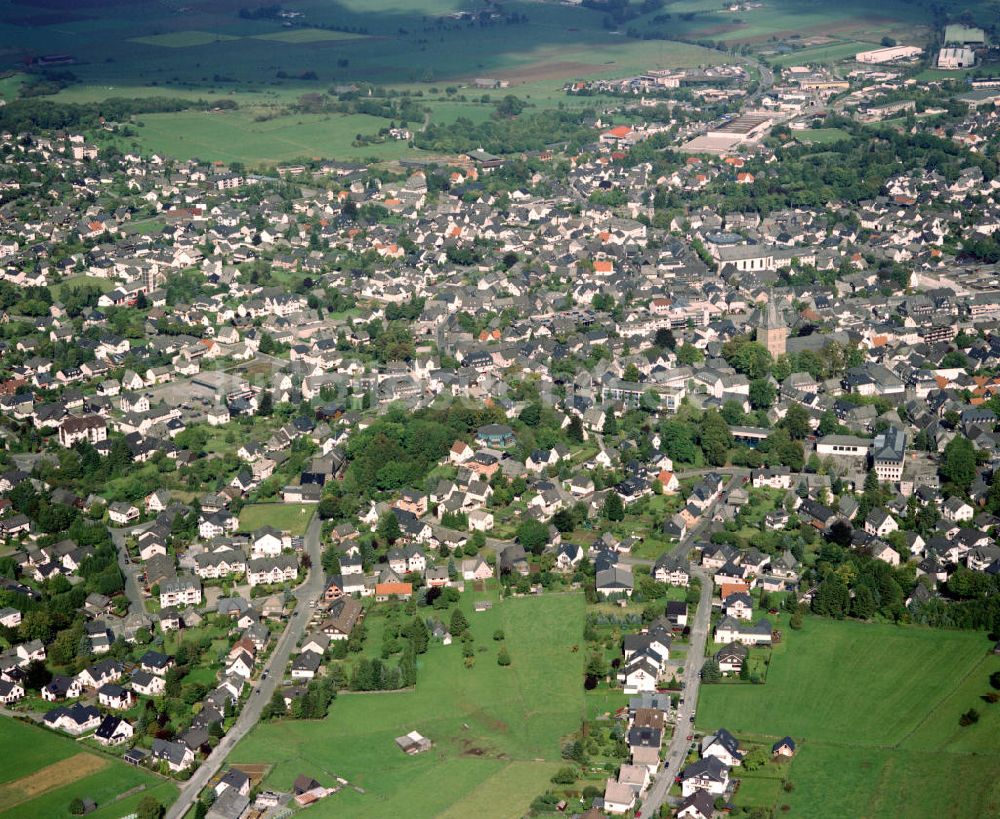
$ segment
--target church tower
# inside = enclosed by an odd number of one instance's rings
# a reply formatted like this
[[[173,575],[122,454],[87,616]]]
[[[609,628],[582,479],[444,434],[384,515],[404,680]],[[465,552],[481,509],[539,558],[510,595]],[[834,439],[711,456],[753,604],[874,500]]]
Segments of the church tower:
[[[786,341],[788,334],[788,328],[777,306],[773,294],[769,294],[768,303],[760,309],[756,333],[756,341],[764,346],[775,359],[786,352]]]

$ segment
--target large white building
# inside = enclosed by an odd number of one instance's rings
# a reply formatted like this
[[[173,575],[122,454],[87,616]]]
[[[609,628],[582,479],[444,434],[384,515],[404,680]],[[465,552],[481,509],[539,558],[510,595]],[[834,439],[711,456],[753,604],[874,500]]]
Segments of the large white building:
[[[923,49],[913,46],[894,46],[856,53],[855,58],[857,62],[869,64],[882,64],[911,59],[915,58],[923,54]]]
[[[972,49],[963,47],[950,47],[946,48],[942,48],[939,54],[937,65],[939,69],[953,70],[971,67],[975,65],[976,59],[975,53]]]

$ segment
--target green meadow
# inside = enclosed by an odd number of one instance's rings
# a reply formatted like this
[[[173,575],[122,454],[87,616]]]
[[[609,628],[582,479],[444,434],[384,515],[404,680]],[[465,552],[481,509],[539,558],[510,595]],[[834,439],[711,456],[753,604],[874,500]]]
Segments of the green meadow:
[[[474,668],[465,668],[459,642],[447,647],[434,643],[419,660],[416,690],[382,693],[342,693],[332,705],[329,717],[320,721],[281,721],[261,725],[231,753],[231,762],[274,764],[264,784],[286,789],[299,774],[307,774],[328,785],[336,775],[365,790],[363,794],[349,787],[309,809],[318,816],[384,817],[393,815],[506,817],[523,814],[534,797],[546,789],[550,775],[560,766],[561,740],[578,728],[584,715],[582,635],[585,602],[580,594],[555,594],[496,602],[489,612],[473,613],[470,593],[462,599],[477,650]],[[393,739],[415,729],[434,742],[432,750],[410,758],[398,750]],[[498,645],[491,637],[496,629],[503,629],[512,664],[502,668],[495,662]]]
[[[785,643],[773,655],[765,685],[703,686],[698,707],[698,728],[708,731],[723,726],[742,737],[768,742],[790,734],[799,744],[799,752],[790,766],[770,766],[748,778],[738,804],[788,808],[788,815],[807,817],[922,817],[995,815],[1000,808],[999,767],[995,754],[997,732],[1000,728],[1000,706],[984,702],[989,674],[1000,669],[1000,658],[987,654],[991,644],[983,634],[808,618],[802,631],[785,631]],[[974,707],[983,715],[977,724],[961,728],[959,715]],[[775,786],[775,777],[793,783],[790,792]]]
[[[35,819],[39,817],[69,817],[69,804],[75,798],[95,800],[98,809],[90,815],[101,819],[124,816],[133,811],[143,795],[151,795],[165,805],[176,799],[177,789],[175,784],[146,770],[123,763],[114,752],[108,755],[97,753],[67,737],[5,717],[0,717],[0,745],[9,750],[0,766],[0,814],[15,819]]]
[[[316,509],[316,504],[274,503],[258,503],[245,505],[239,512],[239,530],[243,532],[252,532],[264,526],[269,526],[282,531],[287,531],[293,535],[303,535]]]

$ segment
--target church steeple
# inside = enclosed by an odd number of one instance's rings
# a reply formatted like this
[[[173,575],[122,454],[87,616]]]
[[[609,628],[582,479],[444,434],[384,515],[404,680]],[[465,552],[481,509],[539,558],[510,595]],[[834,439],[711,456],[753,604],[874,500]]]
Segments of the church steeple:
[[[786,350],[786,341],[788,334],[788,328],[780,311],[777,306],[773,292],[769,291],[767,303],[760,309],[756,333],[756,341],[765,346],[774,358],[784,354]]]

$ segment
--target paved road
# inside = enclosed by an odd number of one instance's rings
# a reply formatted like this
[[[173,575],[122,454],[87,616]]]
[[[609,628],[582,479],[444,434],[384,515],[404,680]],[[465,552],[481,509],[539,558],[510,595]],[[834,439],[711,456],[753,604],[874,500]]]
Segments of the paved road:
[[[119,566],[125,578],[125,593],[129,600],[129,613],[134,614],[146,615],[143,593],[136,578],[136,565],[129,560],[126,540],[128,536],[142,532],[152,524],[144,523],[129,528],[111,529],[112,538],[116,548]]]
[[[684,701],[678,706],[675,729],[663,767],[648,791],[642,805],[641,812],[643,816],[655,816],[667,797],[668,792],[686,757],[689,746],[688,737],[693,730],[693,718],[697,701],[701,668],[703,664],[711,611],[711,599],[713,587],[711,576],[699,570],[693,573],[701,579],[702,584],[698,610],[691,628],[690,639],[683,677],[685,687],[683,691]]]
[[[295,591],[298,604],[262,672],[266,677],[261,677],[230,731],[225,734],[220,743],[183,786],[177,801],[167,810],[166,819],[182,819],[198,798],[199,794],[220,768],[235,745],[249,733],[259,720],[262,711],[281,682],[293,650],[305,633],[310,616],[310,603],[319,599],[323,591],[324,580],[320,539],[321,525],[318,515],[314,515],[305,535],[305,550],[312,562],[306,580]]]
[[[692,575],[701,579],[701,590],[698,609],[692,624],[682,680],[684,684],[683,695],[684,702],[678,706],[674,732],[663,767],[645,796],[641,810],[643,816],[654,816],[665,801],[670,788],[686,757],[689,744],[687,738],[693,731],[694,724],[692,718],[695,712],[710,621],[713,584],[711,575],[696,567],[692,569]],[[697,523],[677,546],[673,552],[687,557],[702,533],[711,526],[711,517],[717,503],[741,480],[741,476],[746,470],[729,468],[722,470],[706,470],[732,473],[731,477],[720,493],[719,498],[710,505]]]

